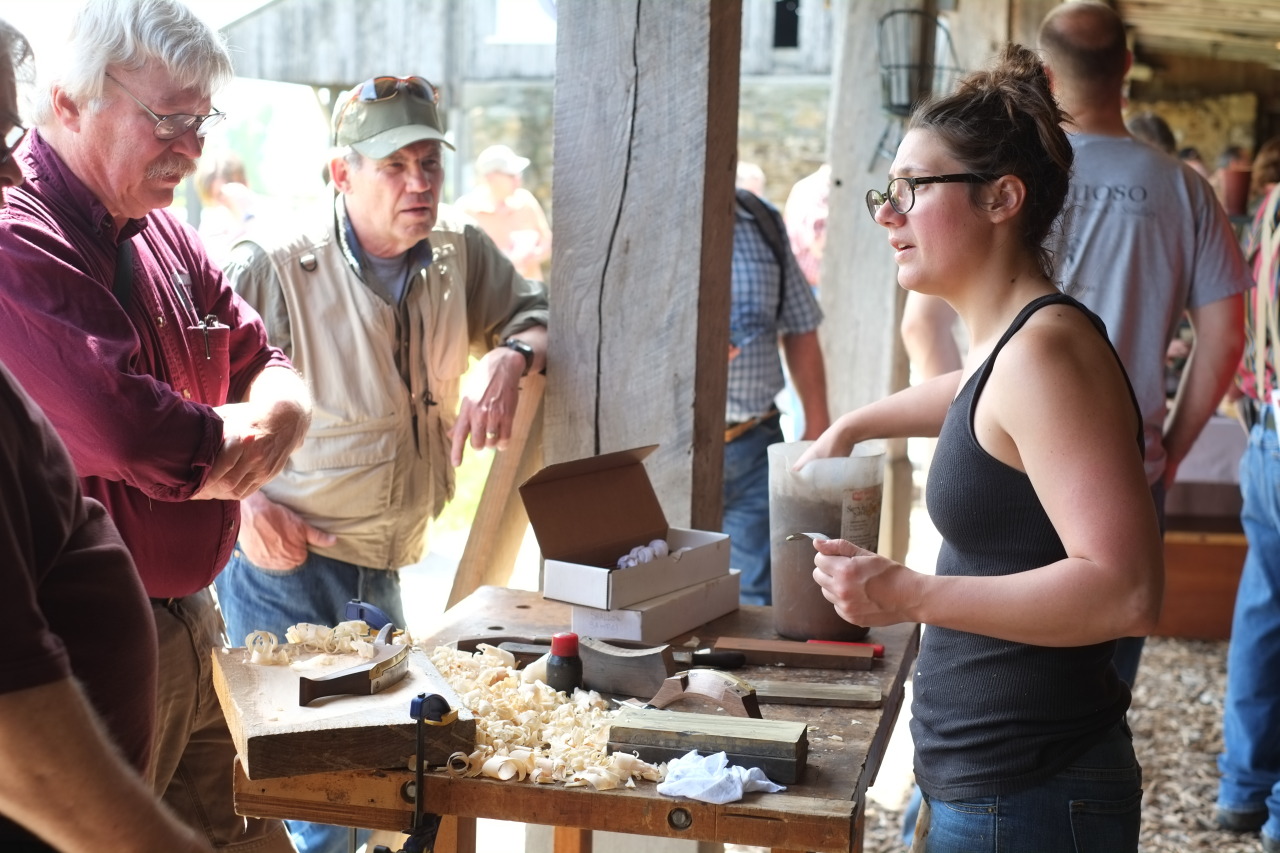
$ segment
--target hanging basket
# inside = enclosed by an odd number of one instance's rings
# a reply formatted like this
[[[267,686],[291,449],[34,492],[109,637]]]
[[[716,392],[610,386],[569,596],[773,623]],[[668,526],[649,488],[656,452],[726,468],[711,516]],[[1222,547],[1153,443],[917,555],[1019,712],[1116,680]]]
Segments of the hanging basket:
[[[948,29],[943,21],[918,10],[895,10],[881,17],[878,24],[877,47],[882,96],[882,108],[890,115],[905,119],[918,102],[931,96],[949,92],[963,72],[959,65]]]
[[[877,33],[877,51],[882,97],[882,108],[889,119],[872,158],[882,156],[891,160],[903,133],[902,124],[918,103],[932,96],[949,92],[963,73],[958,61],[948,28],[942,20],[918,10],[899,9],[885,14],[879,19]]]

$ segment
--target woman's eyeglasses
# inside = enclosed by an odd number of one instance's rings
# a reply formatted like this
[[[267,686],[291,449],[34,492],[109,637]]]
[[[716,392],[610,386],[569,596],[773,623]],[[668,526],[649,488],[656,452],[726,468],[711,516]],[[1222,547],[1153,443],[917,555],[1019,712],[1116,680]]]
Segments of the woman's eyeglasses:
[[[874,189],[868,191],[866,195],[866,203],[869,213],[874,219],[880,207],[887,201],[895,212],[901,215],[908,213],[915,206],[915,186],[934,183],[986,183],[994,180],[996,176],[973,174],[948,174],[950,175],[919,177],[901,177],[890,180],[884,194]]]
[[[0,153],[0,168],[10,161],[15,150],[25,137],[28,131],[28,129],[15,122],[5,134],[0,142],[4,149]]]
[[[207,115],[177,114],[159,115],[140,100],[121,83],[109,74],[105,74],[106,78],[111,80],[135,102],[147,112],[156,122],[153,132],[155,138],[166,141],[178,138],[190,130],[195,130],[197,137],[203,138],[213,126],[225,118],[225,113],[215,110]]]

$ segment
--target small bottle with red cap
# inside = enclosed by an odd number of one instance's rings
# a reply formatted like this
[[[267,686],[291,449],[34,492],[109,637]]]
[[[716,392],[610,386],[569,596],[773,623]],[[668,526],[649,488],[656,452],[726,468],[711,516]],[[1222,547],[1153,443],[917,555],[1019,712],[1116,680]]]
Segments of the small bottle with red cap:
[[[547,683],[551,688],[572,695],[574,689],[582,686],[582,662],[578,652],[578,634],[571,632],[560,632],[553,635],[550,654],[546,664],[546,675]]]

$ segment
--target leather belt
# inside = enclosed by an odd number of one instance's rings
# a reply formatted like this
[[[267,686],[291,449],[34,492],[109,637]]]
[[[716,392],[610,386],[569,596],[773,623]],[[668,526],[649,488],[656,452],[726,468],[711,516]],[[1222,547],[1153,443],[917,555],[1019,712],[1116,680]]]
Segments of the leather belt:
[[[775,407],[766,413],[746,421],[736,422],[726,424],[724,443],[730,443],[755,427],[760,425],[780,416],[780,411]]]

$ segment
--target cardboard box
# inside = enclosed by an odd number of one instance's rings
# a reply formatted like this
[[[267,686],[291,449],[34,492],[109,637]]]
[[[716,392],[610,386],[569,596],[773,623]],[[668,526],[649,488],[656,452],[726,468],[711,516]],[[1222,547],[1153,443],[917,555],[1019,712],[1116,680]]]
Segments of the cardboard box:
[[[620,609],[654,597],[727,575],[729,568],[729,540],[727,534],[669,527],[642,460],[656,447],[650,446],[547,466],[520,486],[520,493],[545,561],[543,587],[544,597],[605,610]],[[638,545],[646,545],[654,539],[666,539],[671,555],[623,571],[616,568],[617,560]]]
[[[582,636],[635,641],[651,644],[660,644],[737,609],[739,605],[740,573],[735,568],[727,574],[699,584],[643,601],[624,609],[606,610],[574,605],[571,617],[572,630]]]

